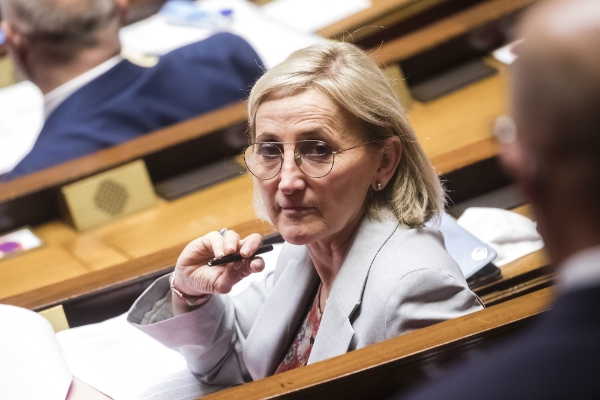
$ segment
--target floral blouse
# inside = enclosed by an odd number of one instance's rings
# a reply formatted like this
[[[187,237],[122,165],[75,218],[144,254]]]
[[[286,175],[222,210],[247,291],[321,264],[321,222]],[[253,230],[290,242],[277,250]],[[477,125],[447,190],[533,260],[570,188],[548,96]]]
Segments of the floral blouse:
[[[305,319],[293,341],[291,346],[276,371],[275,374],[287,371],[298,367],[307,365],[310,354],[320,325],[322,314],[319,308],[319,304],[320,290],[319,290]]]

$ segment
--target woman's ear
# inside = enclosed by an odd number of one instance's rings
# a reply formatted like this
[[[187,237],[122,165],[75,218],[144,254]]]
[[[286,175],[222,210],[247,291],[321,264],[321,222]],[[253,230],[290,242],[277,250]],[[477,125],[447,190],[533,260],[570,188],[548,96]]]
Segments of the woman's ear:
[[[379,191],[384,189],[392,178],[400,162],[402,155],[402,144],[400,140],[396,135],[387,140],[385,145],[380,154],[379,165],[372,182],[371,186],[374,190]]]

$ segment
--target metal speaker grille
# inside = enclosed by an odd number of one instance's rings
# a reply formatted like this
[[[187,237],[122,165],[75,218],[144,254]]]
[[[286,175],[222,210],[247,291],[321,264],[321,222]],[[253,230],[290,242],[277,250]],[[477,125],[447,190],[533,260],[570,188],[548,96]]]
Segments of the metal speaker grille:
[[[99,184],[93,197],[94,203],[99,210],[111,216],[114,216],[122,213],[129,199],[129,195],[126,187],[123,185],[111,179],[106,179]]]

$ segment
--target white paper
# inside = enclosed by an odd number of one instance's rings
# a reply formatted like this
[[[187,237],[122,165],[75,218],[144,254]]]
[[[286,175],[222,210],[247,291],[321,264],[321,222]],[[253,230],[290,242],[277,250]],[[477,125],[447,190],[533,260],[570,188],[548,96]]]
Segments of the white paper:
[[[2,324],[0,331],[0,397],[4,399],[33,399],[64,400],[72,383],[72,378],[55,336],[54,330],[49,322],[37,313],[22,308],[6,305],[0,305],[0,320]]]
[[[332,24],[368,8],[372,5],[370,0],[275,0],[266,4],[262,8],[263,12],[270,17],[282,22],[288,26],[305,33],[315,32]]]
[[[490,246],[497,252],[497,257],[493,262],[498,266],[502,266],[544,247],[543,241],[536,229],[535,223],[528,218],[516,213],[502,209],[479,207],[467,208],[457,221],[459,225]]]
[[[124,315],[99,323],[59,332],[56,336],[72,374],[97,390],[116,400],[127,399],[169,400],[192,399],[222,389],[222,386],[207,385],[199,381],[188,369],[184,358],[178,353],[169,349],[129,324]],[[266,272],[274,269],[282,244],[276,244],[272,252],[261,255],[265,261],[265,270],[258,274],[254,274],[237,284],[231,294],[240,294],[251,282],[263,279]]]
[[[0,89],[0,174],[12,170],[22,158],[26,156],[32,148],[40,132],[44,122],[43,112],[44,102],[42,93],[33,83],[26,81]]]
[[[211,386],[201,383],[188,369],[184,358],[176,352],[167,348],[127,323],[125,314],[98,324],[88,325],[59,332],[56,336],[62,348],[63,354],[73,375],[99,391],[116,400],[125,399],[159,399],[163,400],[190,399],[221,389],[219,386]]]
[[[275,20],[264,16],[260,8],[244,0],[204,0],[198,3],[207,10],[233,9],[232,22],[229,26],[215,29],[173,25],[167,23],[164,17],[159,14],[121,29],[120,36],[123,47],[128,54],[149,55],[163,55],[173,50],[206,38],[219,31],[225,31],[233,33],[245,39],[256,51],[268,69],[281,62],[294,51],[314,43],[326,40],[317,35],[307,34],[296,31]]]

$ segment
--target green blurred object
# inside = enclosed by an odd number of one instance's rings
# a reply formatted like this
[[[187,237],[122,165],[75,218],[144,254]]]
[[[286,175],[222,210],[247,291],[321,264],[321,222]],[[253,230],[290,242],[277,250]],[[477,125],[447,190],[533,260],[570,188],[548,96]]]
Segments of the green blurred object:
[[[6,56],[0,56],[0,89],[14,84],[20,82],[24,80],[22,76],[16,69],[12,60],[9,56],[5,55]]]

